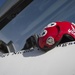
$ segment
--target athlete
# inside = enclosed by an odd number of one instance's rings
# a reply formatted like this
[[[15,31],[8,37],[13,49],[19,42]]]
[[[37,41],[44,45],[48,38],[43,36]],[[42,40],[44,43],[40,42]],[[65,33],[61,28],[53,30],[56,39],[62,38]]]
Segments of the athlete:
[[[48,51],[52,49],[58,45],[58,44],[66,42],[73,41],[75,40],[75,24],[70,22],[64,21],[60,22],[53,22],[48,24],[41,33],[40,35],[33,35],[31,36],[27,39],[25,44],[22,50],[24,50],[29,49],[33,47],[33,48],[36,47],[40,48],[42,50],[47,52]]]

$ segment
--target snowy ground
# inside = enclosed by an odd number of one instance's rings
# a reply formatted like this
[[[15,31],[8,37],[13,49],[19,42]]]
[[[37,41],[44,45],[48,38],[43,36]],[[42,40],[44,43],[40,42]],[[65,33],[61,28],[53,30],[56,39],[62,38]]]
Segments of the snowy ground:
[[[29,52],[22,55],[23,54],[11,55],[7,56],[3,58],[0,58],[0,75],[75,75],[75,51],[74,47],[75,49],[75,43],[74,45],[70,45],[66,47],[57,47],[50,51],[46,53],[41,52],[43,51],[37,51],[36,53],[36,49],[34,52]]]

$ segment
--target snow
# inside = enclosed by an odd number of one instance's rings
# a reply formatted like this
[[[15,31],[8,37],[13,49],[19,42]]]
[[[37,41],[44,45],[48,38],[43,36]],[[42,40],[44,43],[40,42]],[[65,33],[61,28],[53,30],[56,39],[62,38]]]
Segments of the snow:
[[[10,55],[3,58],[0,57],[0,75],[74,75],[75,73],[75,48],[74,50],[75,46],[74,48],[75,45],[68,45],[70,46],[62,47],[57,47],[46,53],[43,52],[38,50],[39,51],[34,50],[36,51],[29,52],[22,55],[22,54],[11,55],[10,53]]]

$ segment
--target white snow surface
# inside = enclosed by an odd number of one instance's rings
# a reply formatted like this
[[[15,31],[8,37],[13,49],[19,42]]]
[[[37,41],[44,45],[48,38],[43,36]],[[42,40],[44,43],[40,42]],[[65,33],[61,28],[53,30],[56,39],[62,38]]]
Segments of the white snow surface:
[[[41,51],[37,50],[30,52],[22,54],[11,55],[11,54],[8,56],[1,58],[0,56],[0,75],[75,75],[75,43],[74,45],[70,45],[65,47],[57,47],[53,49],[52,50],[47,52],[48,53],[45,53]]]

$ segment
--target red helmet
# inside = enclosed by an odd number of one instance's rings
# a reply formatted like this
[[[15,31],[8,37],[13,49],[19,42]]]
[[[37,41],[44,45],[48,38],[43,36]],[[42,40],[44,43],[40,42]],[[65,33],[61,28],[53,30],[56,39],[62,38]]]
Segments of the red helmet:
[[[57,45],[58,45],[60,41],[63,37],[64,36],[66,35],[67,37],[73,40],[75,39],[75,24],[73,23],[62,21],[64,22],[53,22],[48,24],[44,29],[40,35],[38,40],[38,44],[41,49],[45,51],[47,51],[53,48]],[[66,40],[67,40],[67,39],[66,38]],[[63,42],[63,41],[62,40],[62,42]]]

